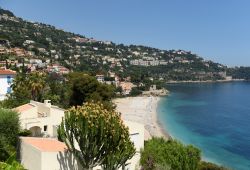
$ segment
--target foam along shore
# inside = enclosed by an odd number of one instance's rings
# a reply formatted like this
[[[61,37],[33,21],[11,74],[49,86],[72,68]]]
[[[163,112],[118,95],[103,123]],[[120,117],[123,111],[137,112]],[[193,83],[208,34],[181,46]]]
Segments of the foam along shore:
[[[112,101],[117,105],[117,111],[121,113],[122,120],[126,120],[139,123],[144,124],[145,130],[145,135],[144,140],[148,140],[148,139],[152,138],[152,136],[160,137],[164,137],[168,139],[171,137],[161,128],[161,127],[157,119],[157,104],[160,99],[160,97],[150,96],[148,97],[145,96],[141,97],[134,97],[118,98]]]

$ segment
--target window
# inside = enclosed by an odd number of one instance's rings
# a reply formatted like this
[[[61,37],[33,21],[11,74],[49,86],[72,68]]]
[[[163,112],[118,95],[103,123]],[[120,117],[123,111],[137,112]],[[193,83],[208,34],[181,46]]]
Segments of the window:
[[[11,87],[7,87],[7,92],[8,94],[11,93]]]
[[[10,84],[12,83],[11,76],[7,76],[7,83]]]
[[[46,133],[47,129],[47,125],[44,126],[44,130]]]

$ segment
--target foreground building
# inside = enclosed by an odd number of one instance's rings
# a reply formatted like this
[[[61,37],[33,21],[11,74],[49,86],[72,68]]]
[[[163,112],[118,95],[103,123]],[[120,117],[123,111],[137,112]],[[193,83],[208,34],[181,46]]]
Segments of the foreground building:
[[[62,109],[56,106],[52,105],[50,100],[46,100],[42,103],[34,101],[30,101],[30,103],[26,104],[25,104],[14,109],[15,110],[19,113],[20,120],[22,129],[26,129],[31,130],[33,136],[56,137],[57,137],[57,126],[61,123],[62,119],[64,116],[64,109]]]
[[[79,164],[72,154],[68,151],[66,146],[64,143],[57,140],[57,128],[61,121],[64,116],[64,110],[56,106],[51,105],[51,101],[46,99],[43,103],[32,101],[31,100],[29,104],[25,104],[14,109],[20,114],[20,120],[22,129],[26,129],[31,130],[33,137],[20,137],[20,147],[19,152],[21,164],[26,168],[30,170],[48,170],[52,169],[61,170],[81,170]],[[136,149],[136,153],[133,158],[127,161],[126,170],[133,170],[139,167],[140,153],[140,149],[144,147],[144,125],[142,124],[129,121],[124,121],[124,123],[129,129],[130,139],[134,144]],[[94,168],[94,170],[101,170],[100,166]]]
[[[21,164],[27,169],[32,170],[82,170],[76,160],[70,152],[69,153],[66,146],[64,143],[52,138],[47,138],[25,137],[21,137],[20,140],[20,148],[19,152]]]
[[[13,80],[16,74],[16,72],[8,69],[2,68],[0,68],[0,101],[4,100],[5,98],[6,100],[7,95],[10,94],[12,90],[11,87]]]
[[[61,142],[54,138],[25,137],[20,137],[20,148],[19,152],[21,164],[26,168],[30,170],[82,170],[82,169],[78,161],[74,157],[67,149],[66,145],[62,142]],[[133,158],[127,161],[126,170],[134,170],[139,168],[140,153],[140,149],[144,147],[144,126],[141,124],[128,121],[124,121],[125,125],[129,127],[130,138],[134,143],[136,149],[136,153]],[[100,166],[93,168],[95,170],[101,170]]]

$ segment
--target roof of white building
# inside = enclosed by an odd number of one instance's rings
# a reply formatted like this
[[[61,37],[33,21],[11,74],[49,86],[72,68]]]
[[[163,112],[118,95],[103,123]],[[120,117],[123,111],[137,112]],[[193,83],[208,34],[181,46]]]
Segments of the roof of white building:
[[[0,75],[14,75],[17,73],[15,71],[8,69],[0,69]]]
[[[27,104],[25,104],[18,107],[14,108],[14,110],[20,113],[26,111],[35,107],[35,106],[29,103]]]
[[[56,152],[63,151],[67,150],[67,149],[66,145],[62,142],[59,141],[55,139],[47,138],[28,137],[20,137],[21,141],[34,147],[39,150],[43,152]]]

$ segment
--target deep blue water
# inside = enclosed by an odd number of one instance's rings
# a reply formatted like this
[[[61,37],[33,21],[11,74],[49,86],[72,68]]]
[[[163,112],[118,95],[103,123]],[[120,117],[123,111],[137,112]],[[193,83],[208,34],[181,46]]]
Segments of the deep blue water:
[[[250,82],[235,82],[231,83],[183,84],[168,85],[167,87],[170,91],[170,95],[161,99],[158,106],[158,118],[164,128],[169,132],[172,137],[181,141],[187,144],[192,144],[198,147],[202,150],[202,155],[204,160],[210,161],[238,170],[250,170]]]

